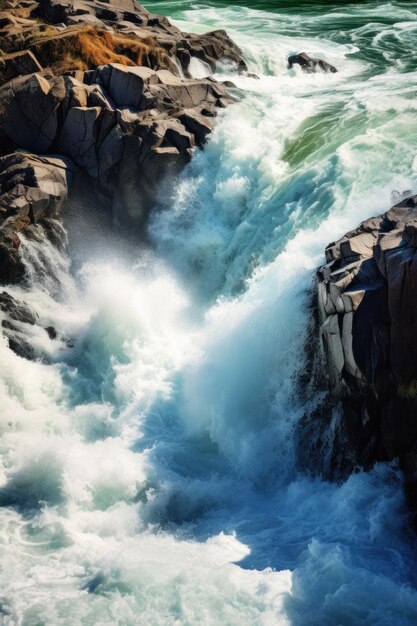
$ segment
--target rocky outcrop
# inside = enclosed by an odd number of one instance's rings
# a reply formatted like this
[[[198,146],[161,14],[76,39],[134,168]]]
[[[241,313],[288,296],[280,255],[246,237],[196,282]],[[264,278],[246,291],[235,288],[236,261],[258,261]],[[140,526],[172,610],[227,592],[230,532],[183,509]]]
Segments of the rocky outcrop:
[[[208,73],[220,61],[234,64],[237,71],[245,71],[246,67],[239,49],[223,31],[199,35],[183,33],[165,18],[150,13],[133,0],[111,0],[106,3],[94,0],[42,0],[28,3],[14,0],[13,10],[0,16],[0,28],[6,36],[8,54],[0,56],[5,83],[0,88],[0,136],[4,154],[24,149],[39,154],[55,153],[69,159],[90,176],[95,187],[97,202],[110,208],[115,222],[129,230],[139,232],[158,192],[168,193],[175,176],[189,161],[195,146],[202,147],[213,126],[218,110],[233,102],[233,97],[214,79],[194,80],[189,75],[190,60],[195,57],[207,64]],[[23,41],[31,50],[21,51]],[[49,68],[43,70],[38,59]]]
[[[167,70],[155,71],[145,67],[132,67],[111,63],[88,73],[78,72],[75,76],[56,76],[47,72],[20,77],[10,81],[0,89],[0,101],[3,105],[0,114],[0,128],[13,146],[42,153],[53,151],[70,158],[75,164],[84,169],[95,182],[98,196],[111,206],[116,220],[121,225],[141,227],[159,189],[190,160],[193,149],[204,144],[207,135],[212,129],[216,111],[234,100],[219,83],[210,79],[202,80],[182,79]]]
[[[294,65],[299,65],[304,72],[309,73],[315,73],[318,71],[326,72],[335,73],[337,72],[337,68],[325,61],[321,59],[311,57],[307,54],[303,52],[299,54],[288,56],[288,66],[290,70]]]
[[[35,224],[42,224],[47,232],[53,231],[50,221],[58,217],[60,209],[67,196],[70,182],[75,167],[69,159],[53,157],[41,157],[24,153],[16,153],[0,158],[0,283],[16,283],[23,279],[25,271],[24,265],[19,254],[20,233],[30,237]]]
[[[327,360],[333,394],[342,401],[343,419],[350,446],[358,463],[366,467],[379,460],[388,460],[398,457],[405,473],[412,502],[417,506],[417,195],[402,201],[383,215],[366,221],[326,249],[326,264],[318,271],[318,295],[321,332]]]
[[[219,61],[228,61],[235,64],[241,72],[247,69],[240,50],[228,36],[225,31],[217,31],[201,35],[185,33],[170,23],[166,17],[151,13],[134,0],[111,0],[107,2],[102,2],[95,0],[41,0],[36,13],[48,23],[69,26],[84,24],[100,27],[116,29],[118,33],[133,36],[140,40],[152,37],[168,54],[170,58],[176,58],[187,76],[191,57],[195,57],[205,62],[213,70]]]
[[[0,16],[0,284],[24,283],[26,278],[53,274],[53,267],[46,267],[28,252],[33,248],[39,250],[46,237],[55,245],[62,244],[61,209],[68,195],[73,175],[77,174],[76,195],[84,199],[88,188],[89,210],[122,227],[131,236],[142,240],[144,222],[160,191],[169,193],[176,176],[189,161],[195,147],[202,147],[213,128],[217,112],[234,101],[227,88],[212,78],[195,80],[191,77],[190,68],[193,57],[205,64],[208,75],[220,61],[229,64],[238,72],[246,72],[247,68],[239,49],[222,30],[200,35],[181,32],[162,16],[151,14],[133,0],[0,0],[0,7],[8,6]],[[21,289],[0,290],[0,326],[10,348],[23,358],[48,358],[49,342],[70,345],[60,332],[43,323],[20,297]],[[35,246],[21,245],[31,238]]]
[[[54,53],[68,68],[68,58],[73,60],[74,69],[80,69],[80,61],[89,66],[81,69],[88,69],[106,62],[122,62],[113,55],[124,56],[127,64],[131,60],[138,64],[138,59],[132,56],[132,52],[142,41],[153,49],[164,51],[166,56],[158,66],[158,54],[149,60],[151,69],[167,68],[175,71],[176,66],[181,67],[185,76],[189,77],[189,66],[192,57],[198,58],[213,70],[219,61],[231,62],[241,73],[247,70],[241,51],[222,29],[202,35],[183,32],[169,22],[166,17],[151,13],[134,0],[110,0],[103,2],[96,0],[44,0],[29,2],[15,0],[11,9],[0,12],[0,37],[2,41],[1,50],[10,53],[30,48],[42,54],[42,59],[48,59],[50,64],[54,62]],[[80,58],[79,37],[86,28],[90,39],[94,38],[94,45],[87,41],[84,51],[84,58]],[[107,33],[107,38],[101,35],[101,45],[90,29],[95,28],[98,33]],[[97,61],[97,56],[105,49],[107,60]],[[146,58],[139,64],[145,64]]]

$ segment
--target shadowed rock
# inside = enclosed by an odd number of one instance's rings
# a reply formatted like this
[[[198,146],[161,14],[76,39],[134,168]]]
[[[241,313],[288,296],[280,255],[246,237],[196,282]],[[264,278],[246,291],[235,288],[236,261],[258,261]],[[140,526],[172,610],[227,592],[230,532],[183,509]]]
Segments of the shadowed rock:
[[[41,71],[43,69],[36,57],[30,50],[25,50],[23,51],[4,55],[0,57],[0,85],[16,77]]]
[[[28,77],[24,76],[15,79],[0,88],[0,128],[9,139],[14,142],[15,146],[42,153],[50,150],[55,141],[59,127],[58,110],[66,95],[65,82],[62,76],[55,77],[51,75],[33,74]]]
[[[315,73],[318,71],[328,72],[332,73],[336,73],[337,69],[332,65],[325,61],[321,59],[311,57],[307,54],[303,52],[299,54],[290,56],[288,59],[288,66],[290,70],[294,65],[299,65],[305,73]]]
[[[318,272],[319,309],[321,329],[333,394],[342,401],[343,418],[352,448],[358,463],[368,466],[379,460],[388,460],[398,457],[406,475],[409,492],[416,506],[417,499],[417,196],[413,196],[396,205],[383,215],[366,221],[326,249],[326,264]]]

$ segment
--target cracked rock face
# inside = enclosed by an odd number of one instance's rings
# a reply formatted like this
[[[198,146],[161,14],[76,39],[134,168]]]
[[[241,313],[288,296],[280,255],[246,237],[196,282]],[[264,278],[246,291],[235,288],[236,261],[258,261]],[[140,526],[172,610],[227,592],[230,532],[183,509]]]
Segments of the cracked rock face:
[[[70,159],[95,180],[98,196],[111,205],[115,220],[122,226],[140,228],[155,200],[157,190],[166,181],[173,178],[189,162],[194,147],[203,145],[213,126],[213,120],[218,110],[234,100],[220,84],[210,79],[201,80],[183,79],[166,70],[155,71],[145,67],[129,67],[117,64],[108,64],[88,73],[78,72],[78,79],[71,76],[55,76],[48,72],[38,73],[13,79],[0,89],[0,129],[17,148],[23,148],[41,153],[53,150]]]
[[[405,472],[412,501],[417,505],[417,195],[399,203],[382,216],[367,220],[340,240],[329,245],[326,250],[326,264],[318,272],[318,293],[321,333],[326,355],[333,394],[342,401],[343,418],[357,462],[367,466],[379,460],[386,460],[398,457]]]
[[[25,272],[23,263],[19,255],[20,233],[30,237],[33,227],[37,224],[43,225],[46,231],[53,231],[52,221],[60,216],[60,209],[67,196],[70,182],[74,169],[73,163],[68,159],[53,157],[41,157],[24,153],[16,153],[0,158],[0,283],[15,283],[21,281]]]
[[[164,17],[150,13],[134,0],[42,0],[30,2],[14,0],[13,10],[0,13],[0,31],[7,54],[0,53],[0,67],[3,71],[0,89],[0,155],[27,150],[39,155],[58,154],[85,172],[92,180],[98,204],[112,211],[114,222],[131,233],[139,233],[160,190],[169,193],[175,177],[189,161],[195,147],[202,147],[213,128],[217,112],[235,100],[221,84],[211,78],[193,80],[188,71],[191,58],[195,57],[207,64],[208,73],[221,61],[232,63],[239,72],[247,71],[241,52],[223,30],[197,35],[182,32]],[[43,68],[31,50],[21,50],[25,43],[38,54],[55,38],[57,44],[82,32],[86,38],[98,32],[132,38],[139,43],[150,42],[166,52],[163,66],[149,67],[150,57],[143,57],[144,65],[134,66],[131,58],[125,65],[118,62],[92,66],[88,71]],[[35,217],[28,209],[28,204],[35,206],[33,196],[42,192],[31,184],[24,194],[16,185],[11,208],[14,221],[8,223],[6,230],[16,252],[18,245],[18,233],[21,227],[14,214],[18,213],[22,224]],[[9,264],[16,265],[16,272],[10,267],[3,275],[18,276],[16,255],[10,256],[11,242],[6,244]],[[0,161],[0,171],[7,177],[8,165]],[[17,211],[19,193],[26,208]],[[91,24],[102,31],[91,31]],[[90,31],[81,31],[87,25]]]

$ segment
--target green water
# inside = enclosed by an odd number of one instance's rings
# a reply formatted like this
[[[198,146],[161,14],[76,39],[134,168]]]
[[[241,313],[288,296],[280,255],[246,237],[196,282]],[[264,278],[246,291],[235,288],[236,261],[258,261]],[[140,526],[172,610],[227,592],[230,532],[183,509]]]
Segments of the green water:
[[[277,20],[255,20],[250,28],[255,29],[261,26],[266,34],[272,31],[277,35],[281,33],[290,36],[311,36],[328,39],[338,44],[348,44],[352,42],[352,37],[360,49],[354,54],[360,59],[371,62],[374,66],[373,71],[383,71],[389,61],[393,60],[400,67],[400,71],[409,72],[417,68],[417,51],[413,45],[404,45],[396,32],[389,29],[401,21],[413,19],[417,11],[415,2],[381,2],[377,0],[359,0],[354,2],[336,1],[289,1],[265,2],[251,1],[243,3],[228,3],[221,0],[194,3],[174,0],[166,2],[144,3],[148,10],[161,13],[180,20],[191,13],[196,16],[210,8],[225,9],[237,16],[232,25],[240,30],[239,11],[248,9],[276,15]],[[379,34],[382,28],[385,32],[382,45],[379,47],[372,44],[374,37]],[[221,19],[215,22],[221,28]],[[414,37],[415,33],[411,32],[409,37]],[[246,21],[243,28],[247,28]]]

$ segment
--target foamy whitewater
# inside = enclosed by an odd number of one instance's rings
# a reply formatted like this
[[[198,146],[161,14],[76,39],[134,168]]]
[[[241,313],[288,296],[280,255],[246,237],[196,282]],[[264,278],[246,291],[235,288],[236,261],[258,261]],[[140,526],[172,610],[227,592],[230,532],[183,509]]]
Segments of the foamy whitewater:
[[[336,4],[303,2],[249,3],[252,8],[174,0],[147,6],[172,17],[182,28],[200,32],[224,27],[241,46],[257,80],[219,72],[238,86],[239,102],[222,113],[212,139],[181,176],[174,197],[162,199],[152,216],[149,232],[154,252],[122,251],[124,245],[103,236],[103,246],[93,244],[94,226],[69,239],[73,262],[50,247],[23,240],[21,252],[30,271],[30,286],[6,288],[34,307],[43,326],[54,325],[68,342],[51,341],[43,329],[32,327],[32,343],[40,359],[33,362],[17,357],[0,337],[0,568],[0,623],[6,626],[76,625],[205,626],[411,625],[417,623],[417,553],[415,539],[409,529],[401,476],[395,465],[379,465],[369,472],[356,472],[341,484],[301,473],[296,458],[297,423],[320,402],[318,397],[298,398],[296,380],[305,360],[305,341],[311,314],[308,307],[315,268],[322,262],[324,246],[366,218],[391,207],[393,195],[417,189],[416,60],[417,2]],[[287,54],[305,50],[338,66],[338,74],[305,75],[286,66]],[[204,75],[206,69],[195,62],[194,75]]]

